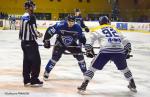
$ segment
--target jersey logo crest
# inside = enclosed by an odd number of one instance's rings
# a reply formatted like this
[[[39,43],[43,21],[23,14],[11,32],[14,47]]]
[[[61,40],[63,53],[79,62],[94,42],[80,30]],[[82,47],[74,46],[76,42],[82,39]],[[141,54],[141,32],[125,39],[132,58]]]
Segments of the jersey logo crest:
[[[62,41],[65,46],[68,46],[72,44],[73,40],[74,39],[70,36],[62,36]]]

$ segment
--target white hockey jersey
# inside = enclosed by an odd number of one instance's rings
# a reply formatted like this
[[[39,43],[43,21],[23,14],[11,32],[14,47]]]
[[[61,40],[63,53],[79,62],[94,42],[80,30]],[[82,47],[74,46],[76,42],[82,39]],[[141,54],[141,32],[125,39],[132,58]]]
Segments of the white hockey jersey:
[[[120,33],[118,33],[119,31],[114,27],[110,25],[101,25],[103,26],[99,26],[94,29],[92,34],[90,35],[89,40],[88,38],[86,44],[90,44],[93,45],[96,40],[100,40],[101,42],[100,52],[103,53],[124,53],[124,46],[128,43],[130,42]]]

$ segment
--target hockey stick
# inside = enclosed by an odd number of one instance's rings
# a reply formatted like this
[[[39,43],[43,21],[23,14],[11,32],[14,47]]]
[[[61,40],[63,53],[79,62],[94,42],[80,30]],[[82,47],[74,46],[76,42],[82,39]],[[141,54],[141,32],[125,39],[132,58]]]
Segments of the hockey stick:
[[[86,52],[77,53],[73,53],[65,52],[62,54],[69,55],[86,55]],[[129,59],[131,57],[133,57],[133,55],[129,55],[129,58],[126,59]],[[95,57],[97,54],[94,54]]]
[[[62,54],[69,55],[86,55],[86,52],[76,53],[65,52]],[[133,57],[133,55],[129,55],[127,56],[130,57],[125,59],[130,59],[128,58]],[[94,54],[95,57],[97,54]]]
[[[66,46],[68,47],[77,48],[81,48],[81,46]],[[44,46],[44,44],[38,44],[38,46]],[[56,45],[49,45],[52,46],[58,46]]]
[[[65,52],[62,54],[69,55],[86,55],[86,52],[76,53]],[[98,54],[93,54],[96,55]]]
[[[63,53],[63,54],[68,55],[86,55],[86,52],[76,53],[64,52]],[[77,48],[81,48],[81,46],[69,46],[67,47]],[[38,44],[38,46],[44,46],[44,44]],[[92,48],[98,49],[101,47],[94,47]],[[128,55],[129,58],[134,56],[132,55]],[[55,45],[49,45],[52,46],[57,46]],[[93,54],[96,55],[98,54]]]
[[[81,48],[83,46],[66,46],[68,47],[77,48]],[[38,46],[44,46],[44,44],[38,44]],[[101,47],[94,47],[92,48],[98,49]],[[52,46],[57,46],[55,45],[49,45]],[[84,46],[83,47],[84,49]]]
[[[77,53],[64,52],[63,53],[63,54],[68,55],[86,55],[86,53],[85,52]]]

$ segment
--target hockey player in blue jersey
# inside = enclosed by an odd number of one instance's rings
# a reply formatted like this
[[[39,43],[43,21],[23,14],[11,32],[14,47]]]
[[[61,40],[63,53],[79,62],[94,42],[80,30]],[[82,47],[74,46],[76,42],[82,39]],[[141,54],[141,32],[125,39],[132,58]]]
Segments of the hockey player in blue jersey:
[[[77,60],[80,68],[83,74],[87,69],[86,70],[86,65],[83,54],[82,53],[81,48],[78,46],[77,41],[79,41],[84,45],[86,43],[86,39],[83,33],[82,34],[82,30],[81,27],[77,24],[75,24],[75,17],[73,16],[68,16],[66,21],[63,21],[59,23],[56,23],[55,25],[48,28],[45,34],[43,42],[44,42],[44,47],[46,48],[50,48],[50,41],[49,39],[55,34],[57,34],[57,38],[56,39],[54,49],[53,47],[52,57],[49,61],[45,68],[44,77],[43,75],[44,79],[44,80],[48,80],[49,75],[50,71],[54,68],[55,64],[58,62],[65,50],[66,50],[72,53],[73,55]]]
[[[105,65],[109,60],[113,61],[117,68],[123,73],[125,77],[129,82],[128,88],[132,91],[135,92],[137,92],[136,87],[134,80],[132,76],[132,74],[127,65],[126,58],[130,56],[127,55],[131,52],[131,43],[120,33],[118,33],[118,30],[114,27],[109,24],[109,20],[108,17],[104,16],[103,16],[99,18],[99,22],[101,26],[96,30],[90,38],[90,40],[87,39],[86,47],[87,45],[88,47],[88,49],[86,49],[87,55],[90,55],[90,57],[94,57],[92,46],[95,40],[99,39],[100,37],[102,44],[100,50],[100,51],[97,55],[93,60],[90,67],[89,68],[84,74],[84,80],[81,86],[79,87],[78,88],[79,91],[85,91],[87,86],[89,82],[93,77],[94,76],[94,72],[98,70],[102,70]]]
[[[75,15],[75,19],[76,23],[80,25],[82,29],[83,28],[85,31],[85,32],[89,32],[89,28],[84,24],[83,18],[82,18],[80,9],[75,9],[74,11]]]

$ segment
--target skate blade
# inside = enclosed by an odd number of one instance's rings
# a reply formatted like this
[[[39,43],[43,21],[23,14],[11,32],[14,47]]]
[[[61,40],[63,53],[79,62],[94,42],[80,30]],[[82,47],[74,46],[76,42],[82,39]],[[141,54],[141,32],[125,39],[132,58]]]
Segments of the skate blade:
[[[137,92],[136,88],[131,88],[129,85],[128,88],[129,88],[131,92],[137,93]]]
[[[25,84],[24,83],[24,87],[30,87],[32,85],[29,83]]]
[[[50,79],[46,78],[43,77],[44,82],[45,81],[50,81],[48,80]]]
[[[44,85],[42,84],[36,84],[32,85],[29,86],[33,87],[42,87]]]
[[[137,90],[132,88],[130,88],[130,92],[131,90],[132,92],[137,93]]]
[[[82,95],[86,95],[86,91],[84,90],[78,90],[78,92],[76,92]]]

